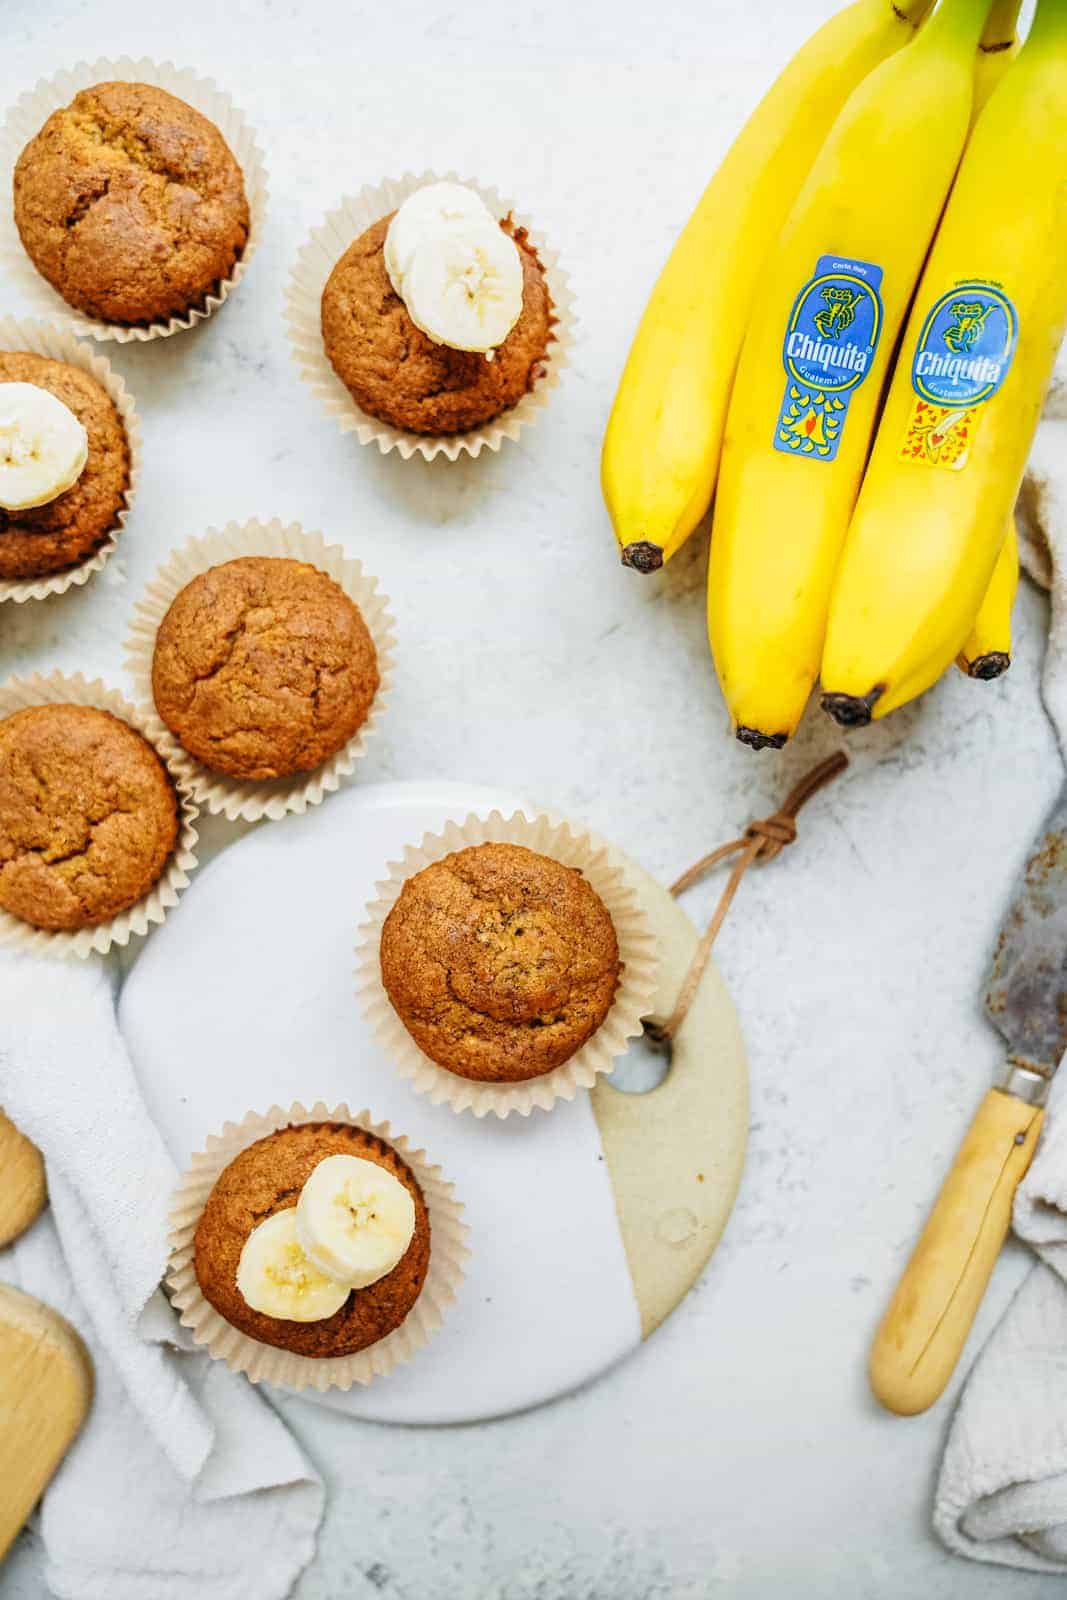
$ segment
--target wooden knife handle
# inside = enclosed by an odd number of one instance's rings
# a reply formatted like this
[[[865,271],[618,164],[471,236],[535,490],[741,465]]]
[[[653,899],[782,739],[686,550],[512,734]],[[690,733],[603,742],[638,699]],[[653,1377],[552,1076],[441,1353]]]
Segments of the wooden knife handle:
[[[1043,1110],[1009,1093],[994,1088],[987,1093],[970,1126],[877,1333],[870,1358],[869,1377],[874,1394],[890,1411],[907,1416],[927,1409],[941,1394],[957,1363],[1009,1227],[1015,1191],[1030,1164],[1043,1119]]]

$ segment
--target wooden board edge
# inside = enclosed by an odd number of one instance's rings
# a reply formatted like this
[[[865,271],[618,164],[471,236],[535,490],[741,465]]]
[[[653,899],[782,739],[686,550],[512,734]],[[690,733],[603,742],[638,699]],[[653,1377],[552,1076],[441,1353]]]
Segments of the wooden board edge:
[[[8,1284],[0,1284],[0,1477],[0,1562],[6,1553],[82,1427],[91,1404],[94,1384],[92,1362],[84,1343],[69,1323],[50,1307]]]
[[[12,1327],[52,1348],[74,1378],[74,1388],[82,1397],[82,1415],[87,1412],[92,1399],[94,1385],[92,1359],[81,1337],[69,1322],[50,1306],[10,1284],[0,1282],[0,1325]]]
[[[0,1109],[0,1247],[6,1246],[26,1230],[43,1210],[47,1197],[44,1164],[40,1152],[17,1128]]]

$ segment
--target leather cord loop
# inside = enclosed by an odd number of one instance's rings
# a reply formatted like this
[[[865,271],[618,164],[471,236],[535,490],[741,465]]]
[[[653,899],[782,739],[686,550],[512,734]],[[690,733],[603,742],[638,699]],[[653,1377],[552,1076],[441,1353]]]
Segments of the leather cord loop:
[[[662,1023],[644,1019],[645,1036],[654,1044],[669,1046],[683,1023],[694,999],[717,937],[745,873],[755,863],[773,861],[797,836],[796,814],[812,797],[841,774],[850,763],[844,752],[838,752],[811,770],[790,792],[780,809],[770,817],[750,823],[742,836],[719,847],[695,863],[670,886],[670,893],[677,897],[719,864],[732,856],[736,858],[707,928],[699,942],[670,1016]]]

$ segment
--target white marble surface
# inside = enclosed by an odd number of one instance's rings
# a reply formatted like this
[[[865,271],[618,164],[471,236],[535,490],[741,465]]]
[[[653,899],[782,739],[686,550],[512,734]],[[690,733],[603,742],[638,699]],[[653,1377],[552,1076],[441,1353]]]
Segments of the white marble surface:
[[[0,673],[58,666],[120,677],[120,645],[131,600],[171,544],[211,523],[273,513],[324,529],[366,560],[394,599],[401,647],[392,715],[359,777],[445,777],[505,785],[586,820],[658,873],[671,874],[776,802],[788,780],[839,741],[816,712],[785,757],[754,756],[731,742],[704,643],[701,539],[657,579],[620,570],[595,481],[598,439],[624,347],[656,266],[733,130],[772,73],[830,8],[829,0],[661,0],[653,7],[553,0],[534,7],[400,0],[380,9],[314,0],[185,0],[179,11],[120,0],[4,0],[4,96],[84,55],[166,55],[219,77],[264,135],[273,182],[268,234],[243,289],[201,332],[114,355],[142,405],[147,456],[143,493],[124,546],[125,585],[101,582],[54,603],[0,611]],[[1045,603],[1027,588],[1018,607],[1018,659],[1004,683],[980,686],[953,674],[919,705],[852,739],[853,771],[805,816],[798,847],[746,884],[719,948],[749,1043],[753,1082],[752,1148],[738,1207],[710,1272],[686,1305],[634,1359],[574,1398],[502,1424],[446,1431],[393,1429],[332,1417],[292,1400],[285,1413],[331,1484],[319,1558],[299,1587],[300,1600],[552,1600],[842,1597],[846,1600],[1032,1600],[1060,1593],[1060,1583],[961,1563],[943,1554],[928,1532],[930,1486],[956,1389],[923,1419],[892,1421],[875,1410],[862,1377],[867,1343],[884,1298],[998,1053],[977,1001],[1005,896],[1061,780],[1060,763],[1036,693]],[[430,467],[364,452],[319,415],[291,367],[279,315],[285,273],[305,232],[345,188],[428,164],[469,172],[514,194],[563,251],[584,313],[583,345],[545,421],[495,460]],[[0,1577],[2,1600],[41,1595],[39,1547],[29,1532]],[[989,1329],[1026,1265],[1019,1255],[1002,1262],[980,1324]],[[699,914],[715,894],[710,885],[690,897]]]

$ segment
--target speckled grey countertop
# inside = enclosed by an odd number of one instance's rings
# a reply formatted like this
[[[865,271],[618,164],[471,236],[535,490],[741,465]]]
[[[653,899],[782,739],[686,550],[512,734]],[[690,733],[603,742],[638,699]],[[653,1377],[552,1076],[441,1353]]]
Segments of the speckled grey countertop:
[[[131,600],[170,546],[209,524],[273,513],[326,531],[364,559],[393,598],[401,647],[392,715],[356,780],[437,776],[500,784],[583,819],[666,876],[775,805],[787,783],[839,740],[816,712],[785,757],[757,757],[731,743],[704,641],[702,539],[656,579],[621,571],[596,486],[599,434],[625,346],[653,272],[733,130],[778,67],[831,8],[829,0],[661,0],[655,7],[552,0],[535,7],[400,0],[376,9],[326,0],[185,0],[178,11],[117,0],[4,0],[4,98],[82,56],[151,54],[215,75],[262,133],[271,174],[269,230],[246,283],[215,321],[190,336],[111,353],[138,397],[145,429],[145,486],[122,551],[126,578],[0,614],[0,673],[57,666],[120,677],[120,645]],[[753,1100],[750,1156],[737,1209],[705,1281],[639,1355],[586,1391],[534,1414],[472,1429],[404,1430],[354,1423],[291,1400],[285,1414],[331,1486],[319,1557],[298,1588],[300,1600],[702,1600],[797,1600],[1036,1600],[1061,1594],[1061,1583],[958,1562],[942,1552],[927,1529],[931,1485],[955,1390],[923,1419],[890,1421],[868,1399],[862,1365],[878,1310],[997,1057],[977,999],[1005,896],[1060,782],[1060,763],[1036,691],[1046,609],[1029,587],[1018,605],[1018,659],[1005,682],[982,686],[952,675],[920,704],[849,741],[854,770],[804,817],[799,846],[746,884],[719,948],[750,1048]],[[306,231],[346,188],[424,166],[456,168],[513,194],[563,253],[583,312],[582,346],[544,421],[495,459],[432,467],[364,452],[323,417],[293,371],[279,318],[285,274]],[[0,1576],[2,1600],[42,1595],[38,1538],[27,1532]],[[978,1334],[993,1326],[1026,1264],[1010,1251],[985,1305]],[[711,885],[692,895],[694,915],[711,905]]]

